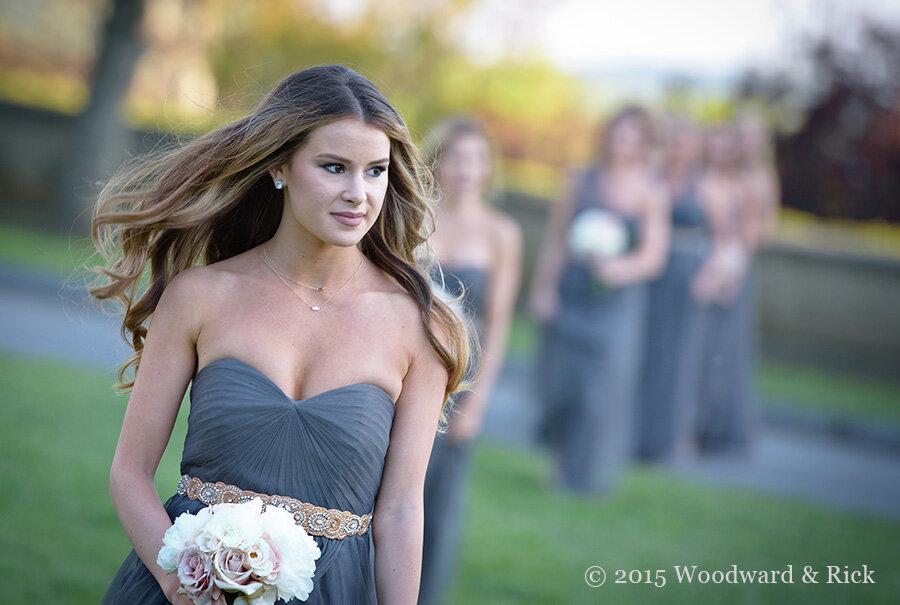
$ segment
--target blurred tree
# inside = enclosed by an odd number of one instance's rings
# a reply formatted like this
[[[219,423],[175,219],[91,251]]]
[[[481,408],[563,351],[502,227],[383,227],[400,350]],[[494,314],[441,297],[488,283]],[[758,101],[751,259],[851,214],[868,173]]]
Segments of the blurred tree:
[[[86,79],[95,59],[95,32],[103,22],[97,20],[109,0],[3,0],[0,4],[0,97],[16,102],[74,114],[84,107],[87,97]]]
[[[339,11],[321,0],[271,0],[265,3],[248,3],[235,0],[218,0],[225,18],[222,35],[214,40],[209,53],[222,104],[233,113],[250,107],[275,80],[299,68],[320,63],[344,63],[370,77],[401,110],[415,137],[423,136],[430,124],[448,113],[471,112],[484,119],[494,134],[509,165],[507,185],[547,196],[555,192],[561,167],[586,156],[590,138],[582,84],[538,58],[522,54],[495,57],[491,62],[479,62],[459,43],[460,31],[465,28],[474,1],[421,2],[417,0],[399,0],[389,3],[360,0]]]
[[[857,45],[841,43],[854,25],[846,22],[840,30],[809,39],[806,48],[812,76],[809,82],[802,85],[782,74],[747,73],[737,91],[741,101],[763,98],[774,108],[776,117],[788,115],[787,126],[777,140],[777,157],[785,205],[820,216],[900,222],[900,78],[900,28],[872,20],[860,19]],[[801,111],[799,119],[795,116],[798,105]]]
[[[100,191],[96,183],[109,175],[124,158],[128,141],[128,131],[122,119],[121,104],[130,84],[135,65],[143,47],[138,30],[144,9],[144,0],[112,0],[111,10],[103,30],[95,65],[92,71],[90,91],[86,107],[77,118],[57,191],[59,208],[63,210],[63,221],[75,231],[84,233],[89,230],[90,216],[86,200],[91,200]]]
[[[542,0],[524,0],[513,10],[502,0],[341,0],[267,0],[261,3],[238,0],[8,0],[0,8],[0,98],[78,114],[72,145],[58,154],[66,165],[60,177],[58,200],[68,227],[77,216],[79,231],[87,226],[87,207],[97,191],[96,185],[122,160],[127,127],[193,136],[247,113],[278,79],[301,68],[321,63],[343,63],[372,79],[403,114],[415,138],[423,137],[432,123],[450,113],[470,112],[484,119],[496,137],[502,153],[506,186],[534,194],[553,197],[559,184],[561,168],[586,157],[593,129],[583,84],[529,52],[529,23],[543,5]],[[483,52],[471,42],[481,37],[494,45]],[[65,99],[47,100],[63,89]],[[62,22],[72,26],[54,34]],[[12,81],[9,74],[27,74]]]

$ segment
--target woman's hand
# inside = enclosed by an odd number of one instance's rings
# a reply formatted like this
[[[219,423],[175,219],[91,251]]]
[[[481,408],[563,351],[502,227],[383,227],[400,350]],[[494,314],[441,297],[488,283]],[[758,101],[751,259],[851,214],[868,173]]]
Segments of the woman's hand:
[[[193,601],[182,591],[181,593],[177,592],[181,589],[181,585],[177,575],[173,573],[167,575],[160,585],[167,599],[174,605],[195,605]]]
[[[590,260],[591,268],[594,277],[604,285],[613,289],[621,287],[634,281],[634,277],[628,264],[620,257],[605,258],[598,256],[592,256]]]
[[[110,494],[116,511],[137,554],[173,603],[185,605],[191,602],[182,595],[177,595],[178,576],[167,574],[156,562],[166,532],[172,525],[172,520],[160,500],[153,480],[161,457],[171,436],[180,406],[196,364],[196,338],[201,322],[198,306],[212,288],[210,280],[205,278],[207,267],[195,267],[176,274],[162,293],[146,335],[144,349],[125,413],[122,428],[110,470]]]
[[[544,323],[550,320],[556,315],[559,304],[558,296],[555,289],[546,288],[542,288],[533,293],[529,301],[529,311],[534,320],[539,323]]]
[[[691,282],[690,287],[690,291],[693,298],[696,302],[702,305],[708,305],[715,299],[717,288],[717,280],[714,269],[707,263],[696,273]]]

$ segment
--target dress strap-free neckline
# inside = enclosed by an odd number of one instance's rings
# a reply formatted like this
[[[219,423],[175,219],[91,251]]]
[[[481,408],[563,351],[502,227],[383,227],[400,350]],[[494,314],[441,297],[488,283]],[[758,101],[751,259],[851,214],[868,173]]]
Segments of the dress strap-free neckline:
[[[294,399],[289,395],[269,376],[251,364],[234,357],[229,356],[212,361],[203,366],[196,374],[195,381],[211,366],[229,363],[235,363],[249,370],[267,382],[275,389],[286,399],[295,403],[300,404],[335,392],[344,389],[355,387],[371,388],[382,394],[394,405],[397,405],[392,396],[385,389],[371,382],[360,382],[343,385],[336,387],[299,399]]]

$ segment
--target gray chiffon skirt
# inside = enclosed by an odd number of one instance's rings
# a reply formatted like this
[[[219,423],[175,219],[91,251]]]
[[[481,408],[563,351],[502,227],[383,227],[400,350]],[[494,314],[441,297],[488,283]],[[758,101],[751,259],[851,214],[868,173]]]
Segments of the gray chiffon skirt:
[[[617,483],[631,457],[637,392],[644,341],[646,286],[636,285],[612,291],[589,309],[561,309],[556,318],[542,326],[541,348],[536,372],[543,409],[538,438],[556,457],[556,485],[563,489],[600,495],[610,491]]]

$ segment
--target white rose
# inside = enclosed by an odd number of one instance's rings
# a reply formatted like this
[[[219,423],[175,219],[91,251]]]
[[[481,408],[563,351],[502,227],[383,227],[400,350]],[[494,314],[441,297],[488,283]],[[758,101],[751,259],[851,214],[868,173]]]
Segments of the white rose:
[[[268,587],[263,593],[256,597],[246,596],[242,595],[237,597],[234,602],[234,605],[274,605],[275,601],[279,598],[274,587]]]
[[[281,556],[281,566],[276,583],[280,597],[285,599],[296,598],[305,600],[313,589],[315,562],[320,556],[321,552],[315,539],[296,523],[292,514],[278,507],[268,507],[262,516],[263,536]]]
[[[272,546],[268,540],[264,537],[256,544],[251,546],[246,550],[247,560],[253,573],[260,579],[267,583],[271,584],[276,582],[281,568],[281,559],[280,555]]]
[[[163,546],[158,554],[157,564],[168,571],[176,569],[176,558],[179,552],[199,535],[210,517],[210,512],[208,508],[203,508],[196,515],[188,512],[183,513],[176,518],[172,526],[166,530],[163,540]]]
[[[205,529],[205,533],[209,534],[210,539],[217,539],[220,543],[222,548],[233,548],[244,549],[259,541],[262,534],[262,528],[260,518],[262,507],[262,502],[258,497],[250,501],[238,504],[226,503],[215,505],[213,509],[213,513]]]
[[[218,537],[211,534],[207,531],[203,531],[196,537],[194,541],[197,546],[206,553],[211,554],[222,548],[222,544]]]

